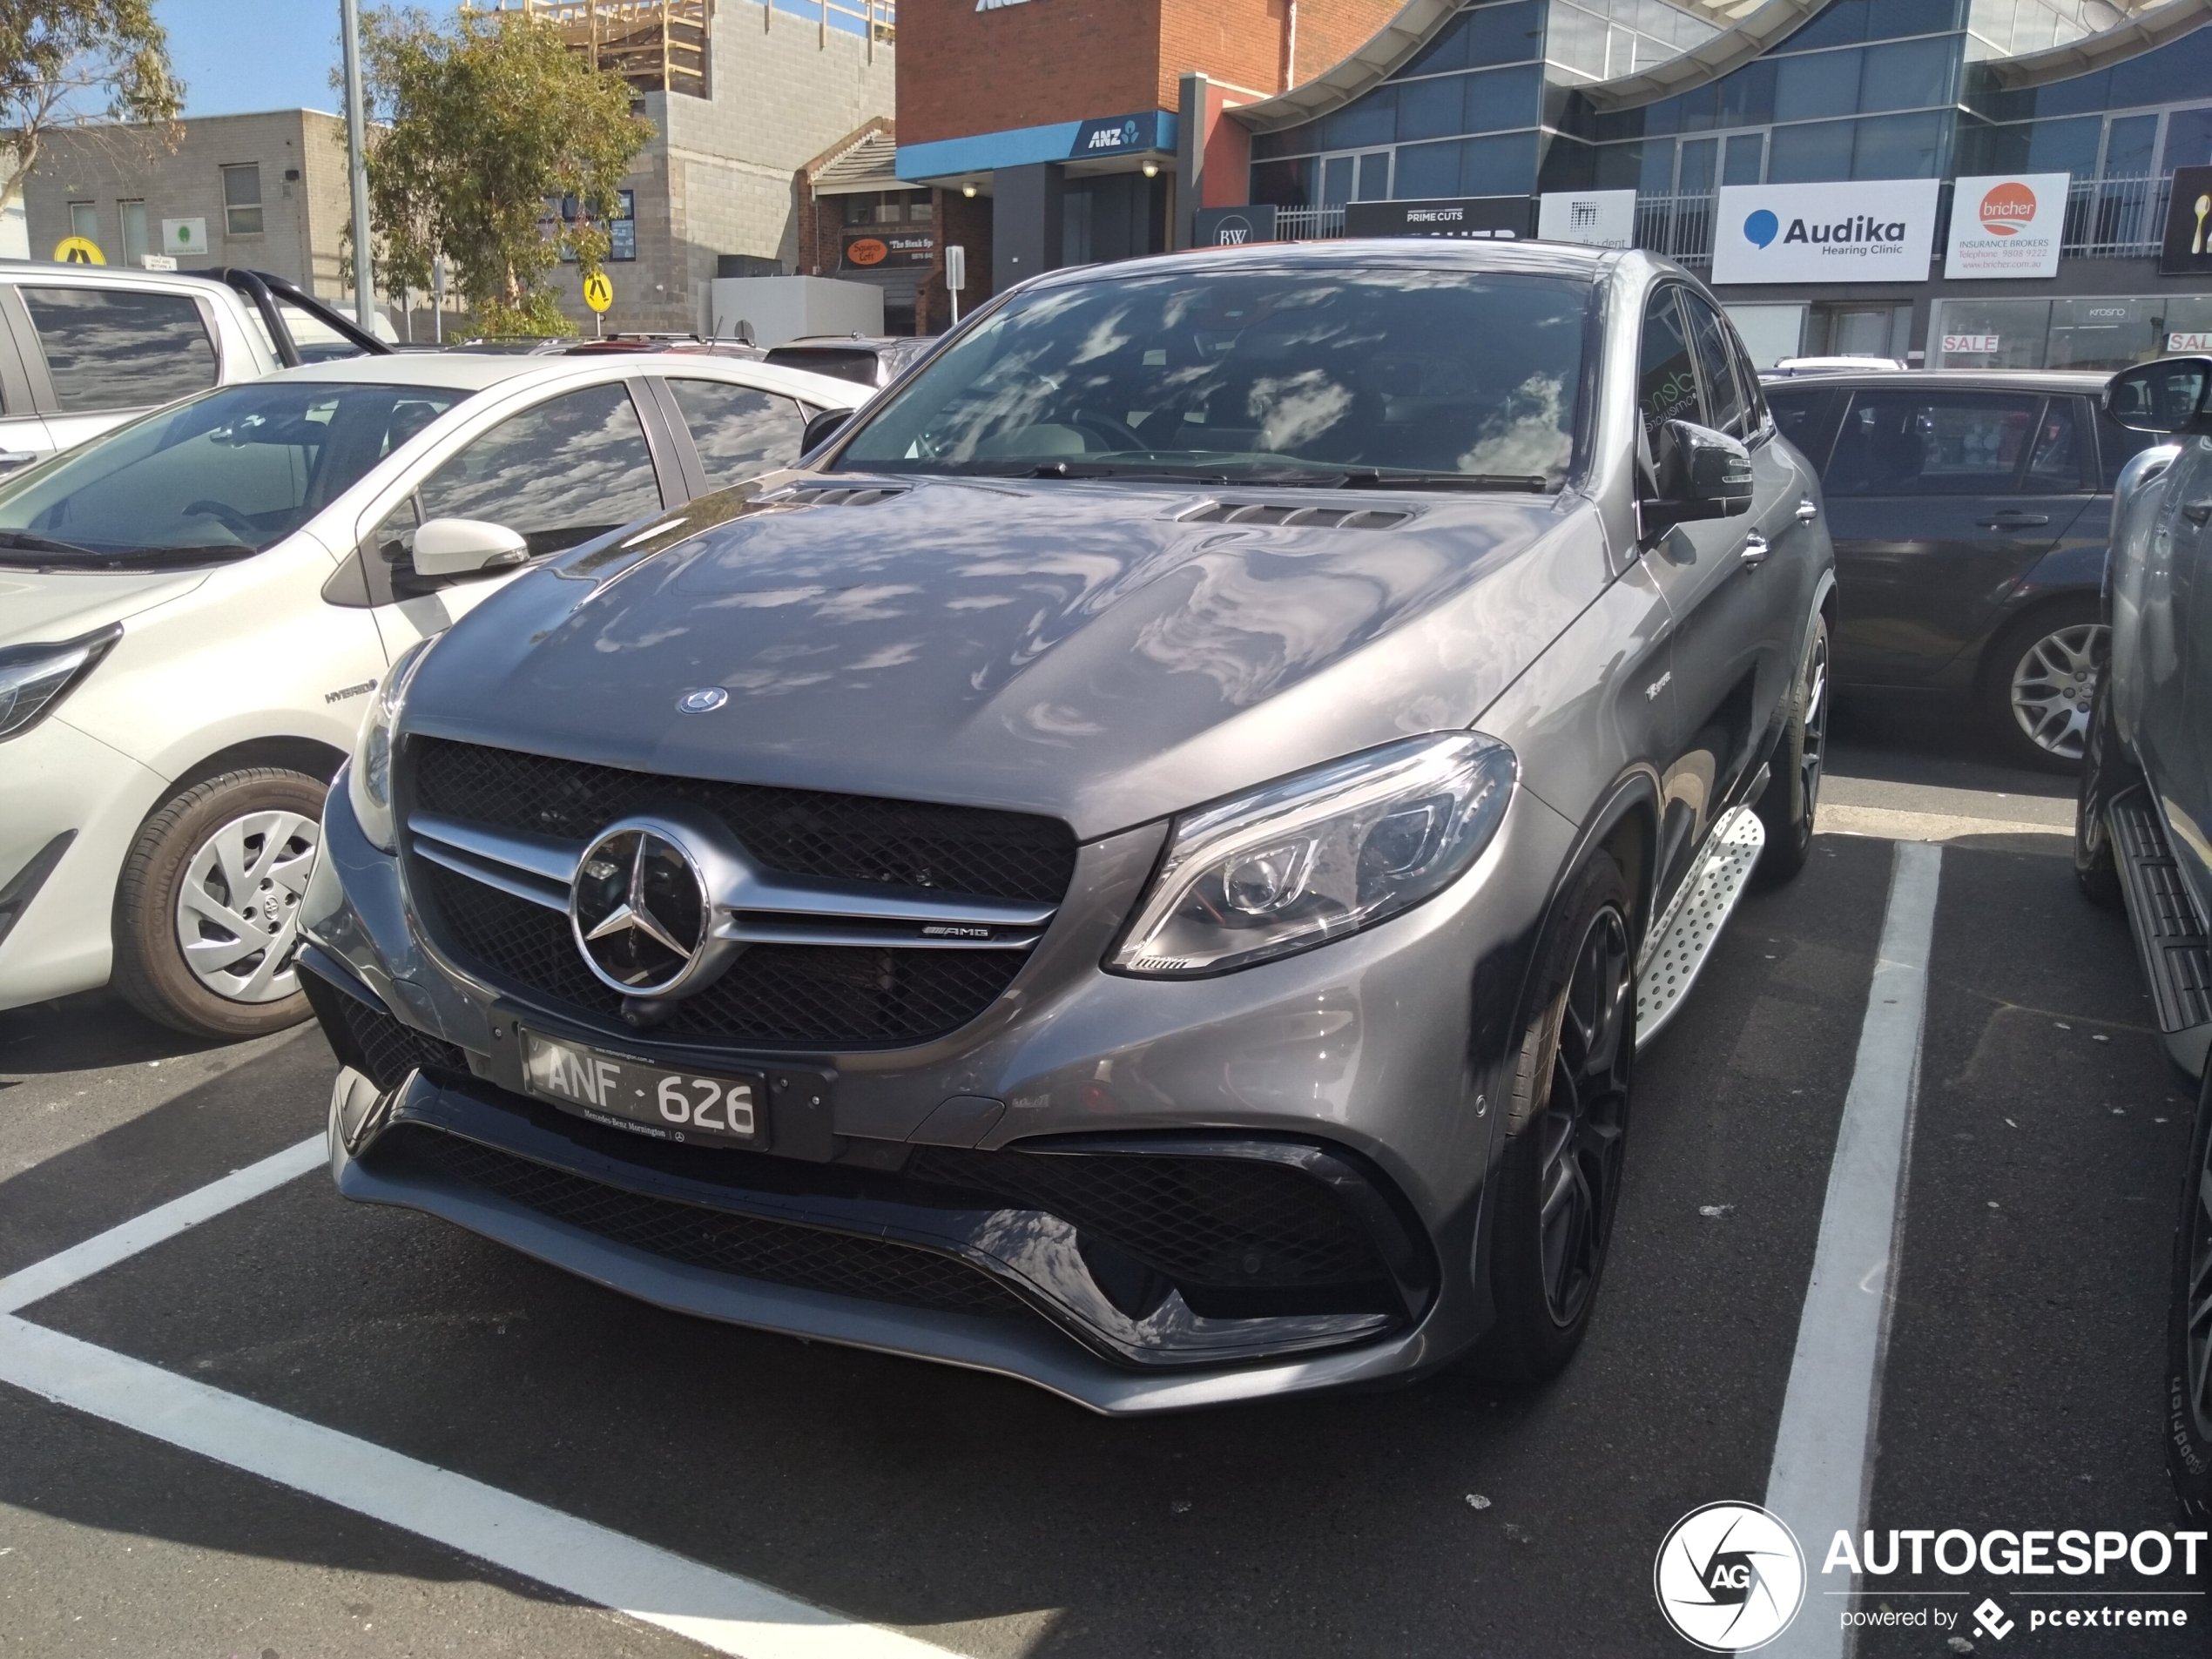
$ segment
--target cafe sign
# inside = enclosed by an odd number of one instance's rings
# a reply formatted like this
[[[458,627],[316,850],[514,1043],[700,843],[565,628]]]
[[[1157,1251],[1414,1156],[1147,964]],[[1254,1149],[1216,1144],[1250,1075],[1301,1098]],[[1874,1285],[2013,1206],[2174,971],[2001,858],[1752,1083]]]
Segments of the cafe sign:
[[[849,230],[843,236],[840,270],[869,270],[931,266],[934,263],[936,241],[933,230],[900,231],[885,227]]]

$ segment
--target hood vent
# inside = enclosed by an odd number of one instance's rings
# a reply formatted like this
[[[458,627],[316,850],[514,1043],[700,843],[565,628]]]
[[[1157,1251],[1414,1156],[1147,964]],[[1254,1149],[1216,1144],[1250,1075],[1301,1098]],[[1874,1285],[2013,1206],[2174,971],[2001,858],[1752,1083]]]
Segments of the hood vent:
[[[1413,516],[1410,511],[1214,501],[1177,516],[1178,522],[1258,524],[1356,529],[1383,529],[1392,528]]]
[[[796,499],[795,504],[805,506],[867,506],[907,492],[905,486],[869,485],[797,489],[792,492]]]

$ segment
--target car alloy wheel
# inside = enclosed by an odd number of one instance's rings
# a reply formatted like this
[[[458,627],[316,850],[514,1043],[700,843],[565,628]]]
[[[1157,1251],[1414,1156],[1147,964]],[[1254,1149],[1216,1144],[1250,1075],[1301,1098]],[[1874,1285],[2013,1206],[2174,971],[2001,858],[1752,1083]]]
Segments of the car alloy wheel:
[[[320,827],[314,819],[293,811],[253,812],[225,823],[188,856],[174,914],[178,943],[185,966],[201,986],[230,1001],[253,1004],[278,1001],[299,990],[293,961],[298,943],[299,910],[316,851]]]
[[[2101,622],[2081,622],[2058,628],[2034,640],[2014,663],[2010,682],[2009,708],[2022,733],[2042,751],[2064,760],[2079,760],[2083,754],[2097,681],[2109,653],[2109,629]]]
[[[1618,1197],[1631,1051],[1627,1032],[1634,988],[1628,927],[1620,912],[1608,905],[1593,918],[1578,948],[1564,1003],[1548,1096],[1534,1127],[1540,1138],[1540,1251],[1548,1308],[1557,1325],[1571,1325],[1580,1318],[1598,1279]]]

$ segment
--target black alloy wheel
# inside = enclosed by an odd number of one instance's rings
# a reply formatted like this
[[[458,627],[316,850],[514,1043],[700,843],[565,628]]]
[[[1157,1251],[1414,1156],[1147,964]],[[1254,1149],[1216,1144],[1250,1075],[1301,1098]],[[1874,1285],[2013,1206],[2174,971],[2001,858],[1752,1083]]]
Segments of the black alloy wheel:
[[[1468,1359],[1475,1372],[1510,1383],[1534,1384],[1555,1376],[1571,1359],[1590,1324],[1622,1191],[1635,1045],[1635,902],[1618,862],[1600,853],[1571,878],[1559,895],[1533,966],[1527,1006],[1514,1060],[1504,1149],[1493,1171],[1487,1249],[1490,1289],[1497,1321]]]
[[[2193,1519],[2212,1516],[2212,1067],[2208,1067],[2206,1085],[2200,1090],[2174,1243],[2168,1323],[2165,1437],[2169,1474],[2182,1507]]]
[[[1626,923],[1620,911],[1608,906],[1591,920],[1565,994],[1548,1100],[1536,1123],[1541,1145],[1539,1229],[1547,1307],[1555,1325],[1569,1328],[1581,1318],[1599,1279],[1617,1203],[1632,1054],[1628,1035],[1633,981]]]

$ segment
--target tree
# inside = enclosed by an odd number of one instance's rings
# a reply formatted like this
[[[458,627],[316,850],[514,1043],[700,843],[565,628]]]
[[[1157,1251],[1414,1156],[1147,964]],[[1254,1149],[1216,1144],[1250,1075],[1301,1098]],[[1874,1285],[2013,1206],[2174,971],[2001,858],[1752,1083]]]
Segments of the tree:
[[[13,194],[35,167],[48,134],[97,117],[164,126],[174,121],[182,106],[184,86],[172,77],[165,31],[154,17],[152,0],[0,0],[0,126],[13,153],[0,158],[0,199]]]
[[[369,12],[362,17],[365,90],[370,118],[388,124],[368,158],[373,230],[386,286],[427,289],[436,254],[447,256],[455,287],[486,333],[564,334],[573,330],[558,309],[548,274],[566,253],[589,275],[608,254],[619,183],[654,130],[632,112],[629,84],[568,50],[553,26],[523,11],[460,11],[448,33],[420,10]],[[571,217],[556,217],[563,199],[573,204]],[[554,234],[540,228],[551,217]]]

